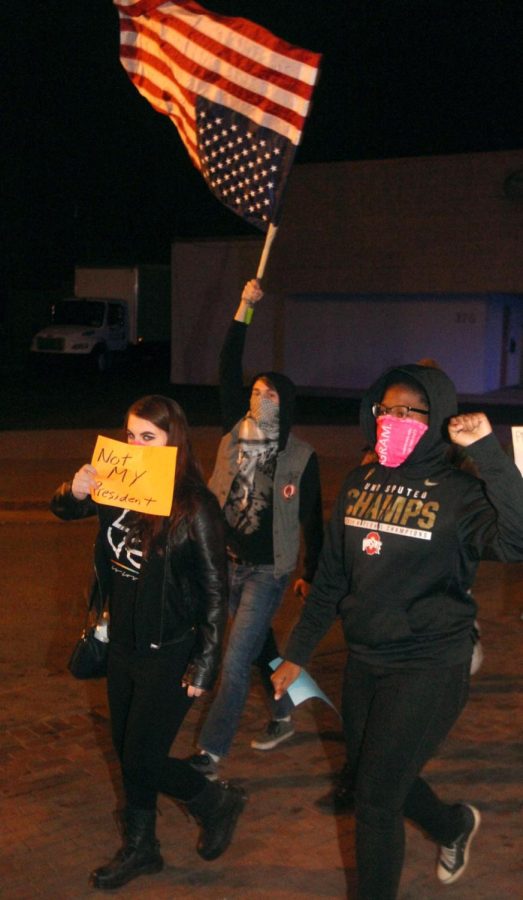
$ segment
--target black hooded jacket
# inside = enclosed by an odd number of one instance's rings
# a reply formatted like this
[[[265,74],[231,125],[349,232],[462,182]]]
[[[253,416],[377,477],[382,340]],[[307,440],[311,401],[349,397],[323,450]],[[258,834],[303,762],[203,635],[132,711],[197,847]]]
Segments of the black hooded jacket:
[[[266,371],[257,374],[252,380],[249,389],[245,387],[243,379],[243,355],[248,326],[244,323],[233,320],[227,333],[220,355],[220,400],[223,432],[228,435],[248,411],[250,394],[254,382],[261,377],[266,377],[273,383],[279,397],[279,434],[278,445],[280,454],[288,448],[295,407],[295,386],[288,377],[278,372]],[[303,577],[308,581],[312,581],[317,565],[323,537],[322,503],[318,461],[316,453],[309,448],[308,460],[303,471],[295,472],[299,486],[299,522],[302,528],[304,541]],[[294,438],[295,443],[305,444]]]
[[[293,383],[286,375],[272,371],[263,371],[254,376],[248,388],[243,385],[243,355],[248,326],[244,323],[233,320],[226,336],[220,355],[220,398],[223,432],[227,433],[248,412],[250,394],[255,381],[262,377],[269,379],[277,390],[280,402],[279,413],[279,449],[284,450],[293,423],[296,391]]]
[[[288,642],[285,657],[302,666],[339,612],[350,653],[361,660],[377,665],[421,668],[465,662],[472,653],[472,631],[477,609],[469,593],[481,558],[509,561],[523,560],[523,479],[492,433],[466,448],[478,468],[481,479],[457,469],[448,460],[447,422],[458,408],[453,384],[441,370],[414,365],[391,369],[374,383],[362,401],[360,423],[371,447],[376,444],[376,425],[371,405],[382,400],[386,387],[406,374],[415,379],[428,396],[430,407],[429,427],[403,465],[393,469],[374,463],[356,468],[348,476],[339,494],[327,532],[317,574],[299,621]]]

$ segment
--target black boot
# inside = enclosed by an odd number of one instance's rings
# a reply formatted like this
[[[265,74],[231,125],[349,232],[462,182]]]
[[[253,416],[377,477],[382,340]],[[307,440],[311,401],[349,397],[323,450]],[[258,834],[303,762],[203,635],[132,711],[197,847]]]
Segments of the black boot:
[[[110,863],[97,869],[91,873],[90,880],[93,886],[100,889],[114,889],[122,886],[139,875],[159,872],[163,867],[163,859],[160,853],[160,845],[155,836],[156,810],[142,810],[128,807],[124,813],[124,843]]]
[[[212,860],[224,853],[231,841],[239,815],[242,811],[246,801],[246,795],[241,789],[226,782],[211,782],[192,800],[187,803],[187,808],[201,826],[201,830],[197,846],[197,851],[204,860]]]

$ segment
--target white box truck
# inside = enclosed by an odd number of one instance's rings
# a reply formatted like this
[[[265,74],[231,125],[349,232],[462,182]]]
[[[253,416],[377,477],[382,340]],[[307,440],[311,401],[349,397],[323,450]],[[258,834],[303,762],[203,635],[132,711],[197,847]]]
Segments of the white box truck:
[[[97,371],[105,371],[111,364],[112,354],[124,351],[129,347],[156,344],[168,344],[170,340],[170,267],[159,265],[141,265],[130,267],[76,267],[74,296],[56,301],[51,308],[51,321],[33,337],[30,352],[41,358],[77,358],[91,362]]]

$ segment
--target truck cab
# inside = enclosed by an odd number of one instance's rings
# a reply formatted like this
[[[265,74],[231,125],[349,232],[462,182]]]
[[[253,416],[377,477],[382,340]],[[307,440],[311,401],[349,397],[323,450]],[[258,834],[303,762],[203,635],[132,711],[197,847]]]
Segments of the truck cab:
[[[112,352],[125,350],[128,344],[128,317],[126,304],[122,299],[77,297],[60,300],[53,305],[51,312],[51,323],[34,336],[31,346],[32,353],[54,356],[75,356],[82,357],[91,356],[97,369],[102,371],[108,367]]]

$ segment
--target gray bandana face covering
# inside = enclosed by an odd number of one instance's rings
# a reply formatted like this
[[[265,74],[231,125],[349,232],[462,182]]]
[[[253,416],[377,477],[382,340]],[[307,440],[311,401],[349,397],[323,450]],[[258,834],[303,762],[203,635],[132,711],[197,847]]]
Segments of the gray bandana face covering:
[[[239,529],[248,534],[254,532],[258,526],[260,517],[272,494],[272,486],[278,450],[279,426],[279,406],[269,399],[257,397],[251,399],[250,411],[240,422],[238,440],[238,472],[234,480],[229,497],[224,507],[225,517],[232,528]]]
[[[266,439],[274,439],[278,437],[279,427],[279,405],[268,397],[263,395],[251,396],[249,414],[263,433]]]
[[[278,450],[279,422],[279,407],[271,401],[265,403],[257,397],[254,405],[255,411],[260,412],[261,416],[268,416],[271,421],[253,416],[251,411],[240,421],[238,441],[238,453],[239,473],[245,477],[252,487],[252,482],[256,468],[267,472],[274,471],[275,460]]]

